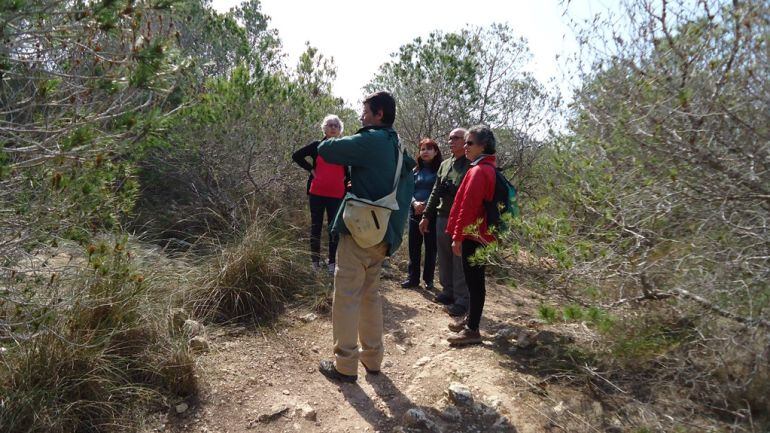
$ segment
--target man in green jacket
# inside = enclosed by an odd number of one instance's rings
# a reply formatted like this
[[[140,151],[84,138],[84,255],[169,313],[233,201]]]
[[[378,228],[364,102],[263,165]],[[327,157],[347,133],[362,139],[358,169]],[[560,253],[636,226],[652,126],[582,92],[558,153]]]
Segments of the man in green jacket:
[[[398,182],[397,199],[399,209],[391,213],[384,239],[377,245],[367,248],[360,247],[350,234],[342,217],[346,204],[342,204],[333,223],[332,231],[340,235],[337,252],[332,313],[334,348],[334,361],[322,360],[318,370],[333,381],[356,382],[359,359],[368,374],[379,374],[384,353],[383,338],[382,302],[378,286],[383,261],[400,247],[414,186],[412,171],[416,162],[404,152],[402,167]],[[392,192],[399,148],[398,135],[392,126],[395,119],[396,102],[388,92],[377,92],[367,96],[363,103],[363,110],[360,118],[363,127],[355,135],[325,140],[318,147],[318,152],[328,163],[350,166],[351,192],[361,199],[378,200]]]
[[[469,162],[465,156],[464,147],[466,130],[462,128],[456,128],[451,131],[448,138],[448,142],[453,158],[443,161],[438,170],[436,182],[430,195],[419,227],[422,232],[428,231],[429,221],[434,218],[436,222],[439,280],[442,286],[442,292],[435,297],[436,302],[446,305],[446,311],[452,316],[458,317],[465,315],[468,309],[469,295],[462,265],[462,258],[453,254],[451,247],[452,239],[445,231],[447,226],[448,216],[453,203],[455,194],[469,166]]]

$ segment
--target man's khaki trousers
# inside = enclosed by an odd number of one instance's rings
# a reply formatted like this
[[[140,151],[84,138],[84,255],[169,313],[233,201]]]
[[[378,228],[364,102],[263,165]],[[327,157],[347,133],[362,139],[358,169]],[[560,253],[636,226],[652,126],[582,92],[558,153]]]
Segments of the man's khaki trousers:
[[[357,375],[359,358],[370,370],[380,370],[384,352],[382,337],[383,331],[382,302],[379,290],[380,271],[389,246],[384,242],[366,249],[360,247],[350,235],[342,234],[339,240],[334,281],[333,309],[332,313],[335,365],[338,372],[347,375]]]

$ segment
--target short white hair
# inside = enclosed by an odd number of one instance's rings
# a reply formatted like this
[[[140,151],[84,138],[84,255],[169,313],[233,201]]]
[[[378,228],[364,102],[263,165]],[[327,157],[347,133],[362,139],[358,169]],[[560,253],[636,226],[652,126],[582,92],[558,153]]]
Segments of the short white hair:
[[[322,130],[326,127],[328,123],[336,121],[340,126],[340,135],[344,130],[344,124],[338,116],[333,114],[328,114],[323,120],[320,125]]]

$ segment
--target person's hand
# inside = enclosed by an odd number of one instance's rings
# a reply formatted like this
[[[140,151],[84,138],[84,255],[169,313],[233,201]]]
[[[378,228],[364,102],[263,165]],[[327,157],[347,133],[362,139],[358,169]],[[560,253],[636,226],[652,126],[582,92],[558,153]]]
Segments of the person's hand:
[[[423,235],[429,232],[428,225],[429,227],[429,220],[426,218],[421,219],[421,220],[419,224],[419,229],[420,231]]]
[[[451,247],[452,248],[452,252],[457,256],[461,256],[462,254],[461,242],[455,241],[453,240]]]
[[[414,205],[415,214],[417,215],[421,215],[424,211],[426,207],[426,203],[424,202],[415,202]]]

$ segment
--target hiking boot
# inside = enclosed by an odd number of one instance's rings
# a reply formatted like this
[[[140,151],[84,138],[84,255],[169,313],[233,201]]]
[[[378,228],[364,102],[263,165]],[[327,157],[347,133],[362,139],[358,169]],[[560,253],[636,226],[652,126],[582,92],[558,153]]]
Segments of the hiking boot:
[[[376,370],[370,369],[361,359],[360,362],[365,369],[365,370],[367,374],[376,375],[380,374],[381,371],[380,370]]]
[[[417,288],[419,287],[419,283],[411,280],[406,280],[401,283],[401,287],[407,289]]]
[[[321,268],[321,264],[318,262],[312,262],[311,266],[313,271],[316,272],[318,272]]]
[[[460,305],[456,304],[446,305],[445,309],[448,314],[453,317],[459,317],[464,316],[467,312],[467,307]]]
[[[467,314],[465,317],[464,315],[461,319],[451,322],[448,326],[449,330],[453,332],[461,332],[466,327],[468,319]]]
[[[319,372],[332,381],[336,381],[348,383],[354,383],[357,379],[357,375],[346,375],[338,372],[333,362],[328,360],[324,360],[319,363]]]
[[[433,282],[425,282],[424,285],[425,289],[428,290],[432,291],[436,289]]]
[[[451,345],[456,346],[461,346],[481,343],[482,341],[480,333],[478,330],[472,330],[468,328],[464,328],[464,329],[455,335],[452,336],[446,339]]]
[[[444,293],[440,293],[434,297],[434,301],[437,303],[445,305],[450,305],[454,303],[454,298]]]
[[[335,272],[336,263],[332,262],[328,264],[328,272],[330,276],[333,276]]]

